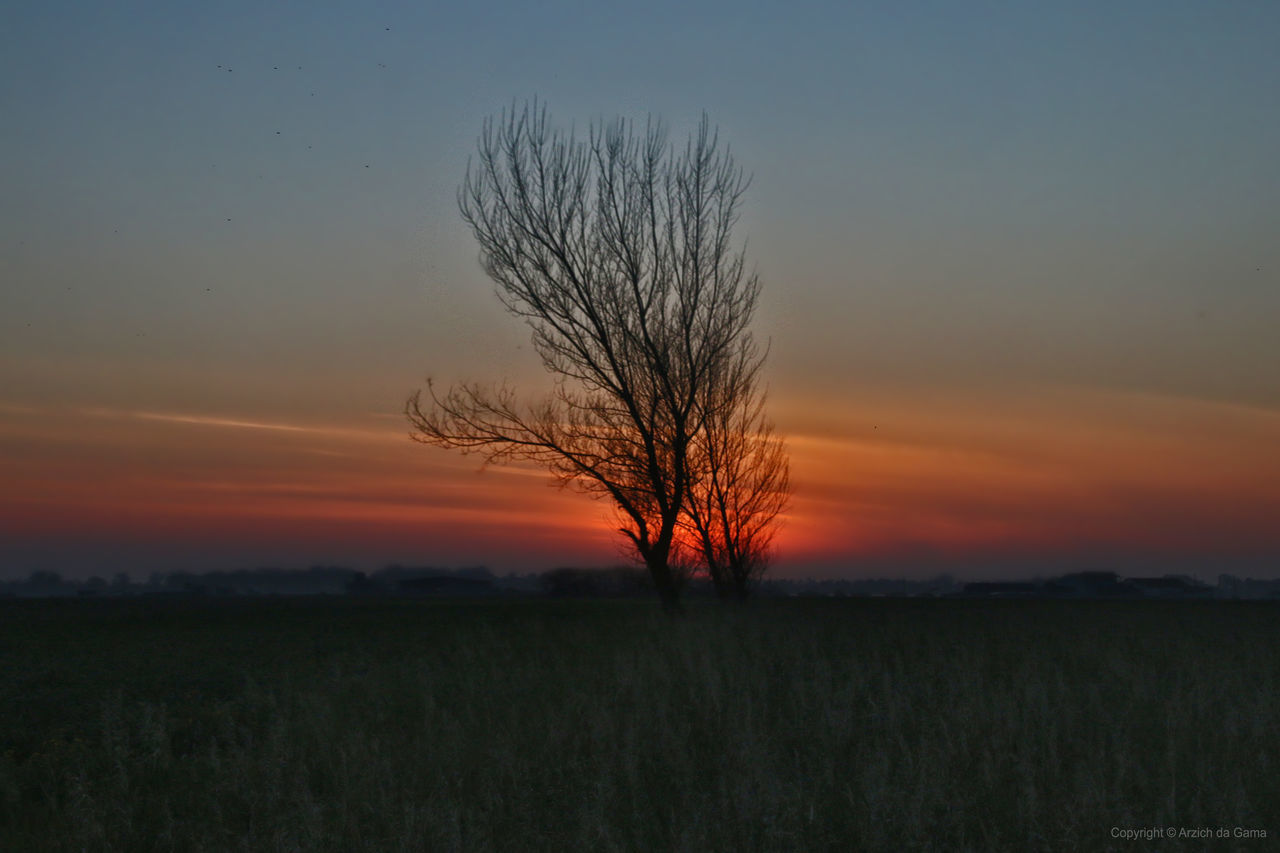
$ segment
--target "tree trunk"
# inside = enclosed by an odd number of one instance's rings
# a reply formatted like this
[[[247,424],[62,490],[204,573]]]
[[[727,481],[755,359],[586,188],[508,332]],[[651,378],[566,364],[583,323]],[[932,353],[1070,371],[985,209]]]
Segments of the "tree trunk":
[[[648,562],[648,566],[654,585],[664,609],[668,614],[677,615],[683,612],[679,599],[679,592],[670,568],[666,560],[659,560],[651,558]]]
[[[670,558],[677,516],[676,512],[672,512],[662,519],[662,526],[656,541],[643,556],[664,610],[671,615],[677,615],[683,612],[679,600],[680,591],[670,567]]]
[[[721,601],[727,601],[734,597],[735,593],[730,581],[724,575],[723,569],[710,572],[713,585],[717,598]]]
[[[659,541],[643,555],[656,591],[664,609],[668,614],[675,615],[682,612],[679,600],[679,590],[669,564],[671,545],[671,535],[659,535]]]

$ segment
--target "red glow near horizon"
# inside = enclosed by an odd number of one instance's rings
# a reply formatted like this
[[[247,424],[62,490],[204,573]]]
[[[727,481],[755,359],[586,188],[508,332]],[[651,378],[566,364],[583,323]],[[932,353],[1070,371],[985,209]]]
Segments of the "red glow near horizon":
[[[1069,556],[1104,551],[1144,555],[1271,556],[1279,550],[1272,522],[1280,505],[1279,419],[1273,413],[1180,400],[1080,395],[986,414],[947,402],[915,407],[875,400],[875,416],[780,405],[779,422],[828,419],[789,439],[796,493],[776,543],[778,573],[805,572],[805,567],[912,566]],[[0,504],[11,559],[5,571],[20,574],[42,550],[90,564],[154,553],[156,561],[252,559],[258,553],[296,564],[331,561],[495,564],[500,569],[530,570],[568,564],[613,564],[623,559],[622,542],[610,526],[608,505],[553,487],[538,470],[497,468],[481,473],[478,461],[415,445],[394,430],[326,428],[241,418],[100,416],[88,432],[76,417],[30,412],[10,418],[3,437],[10,442],[26,437],[29,452],[7,462]]]

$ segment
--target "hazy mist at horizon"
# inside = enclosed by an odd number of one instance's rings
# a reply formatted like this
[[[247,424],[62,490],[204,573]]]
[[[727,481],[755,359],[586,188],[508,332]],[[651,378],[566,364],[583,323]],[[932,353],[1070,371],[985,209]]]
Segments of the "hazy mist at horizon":
[[[284,3],[128,3],[104,8],[56,2],[17,7],[0,33],[0,154],[9,165],[0,179],[0,578],[48,568],[71,576],[282,565],[484,564],[498,572],[619,563],[622,550],[605,505],[547,486],[546,475],[411,444],[400,407],[428,376],[546,386],[524,326],[501,310],[454,197],[485,117],[536,95],[563,126],[614,116],[661,116],[679,142],[705,109],[752,179],[737,232],[765,283],[755,330],[770,341],[771,412],[790,443],[796,496],[775,563],[779,576],[1026,576],[1078,569],[1280,576],[1280,167],[1278,6],[1268,3],[996,4],[513,4]]]

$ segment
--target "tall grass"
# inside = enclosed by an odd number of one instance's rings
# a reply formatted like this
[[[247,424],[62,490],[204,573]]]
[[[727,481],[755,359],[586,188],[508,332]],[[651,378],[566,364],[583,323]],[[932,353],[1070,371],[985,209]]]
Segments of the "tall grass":
[[[1226,603],[878,601],[761,602],[743,609],[699,608],[675,622],[641,602],[451,604],[341,601],[149,606],[127,603],[6,604],[0,624],[0,663],[26,662],[3,695],[6,719],[24,721],[0,730],[0,850],[510,850],[514,849],[689,850],[1028,850],[1132,849],[1111,827],[1243,827],[1280,833],[1280,609],[1265,604]]]

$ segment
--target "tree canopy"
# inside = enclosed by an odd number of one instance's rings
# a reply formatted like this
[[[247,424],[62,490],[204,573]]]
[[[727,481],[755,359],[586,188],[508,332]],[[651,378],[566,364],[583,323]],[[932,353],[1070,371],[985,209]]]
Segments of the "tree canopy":
[[[591,124],[584,139],[550,126],[545,108],[533,102],[486,121],[457,201],[480,247],[480,259],[506,309],[530,325],[534,349],[556,382],[551,395],[523,403],[509,385],[457,384],[440,394],[431,382],[405,406],[415,441],[484,454],[487,460],[524,459],[544,464],[558,481],[611,501],[618,509],[619,529],[644,562],[665,605],[677,606],[681,555],[724,555],[746,549],[760,557],[769,537],[753,527],[772,525],[786,500],[786,455],[763,415],[763,397],[756,388],[765,352],[749,329],[761,286],[731,235],[748,181],[705,116],[682,148],[669,144],[663,124],[650,119],[642,129],[623,119]],[[741,484],[775,495],[771,511],[751,511],[743,500],[724,498]],[[768,462],[775,473],[752,479],[748,469]],[[733,470],[730,480],[712,475]]]

